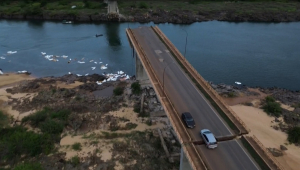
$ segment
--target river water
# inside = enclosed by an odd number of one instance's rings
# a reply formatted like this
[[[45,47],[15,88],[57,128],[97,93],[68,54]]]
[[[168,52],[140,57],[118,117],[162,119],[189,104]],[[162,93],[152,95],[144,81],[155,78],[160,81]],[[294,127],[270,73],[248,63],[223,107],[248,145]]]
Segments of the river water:
[[[284,23],[252,23],[246,22],[240,23],[211,21],[207,22],[195,23],[191,25],[159,24],[159,27],[179,50],[184,55],[186,46],[186,57],[190,62],[206,80],[216,83],[234,84],[236,80],[248,86],[254,86],[271,87],[275,86],[292,90],[300,90],[300,22]],[[63,24],[59,22],[39,21],[28,21],[0,20],[0,68],[5,72],[14,72],[24,70],[30,71],[33,75],[38,77],[51,76],[60,76],[71,72],[76,74],[111,73],[115,73],[121,70],[130,75],[133,75],[135,71],[134,66],[135,62],[124,30],[129,27],[134,28],[143,25],[147,26],[154,25],[153,23],[144,24],[134,23],[97,23]],[[59,57],[57,62],[47,60],[40,52],[46,52],[46,55],[68,56],[68,58]],[[100,69],[101,65],[107,65],[107,69]],[[103,34],[103,36],[96,38],[94,34]],[[8,54],[7,51],[18,52],[13,54]],[[78,61],[86,63],[80,64]],[[97,67],[93,71],[92,67]]]

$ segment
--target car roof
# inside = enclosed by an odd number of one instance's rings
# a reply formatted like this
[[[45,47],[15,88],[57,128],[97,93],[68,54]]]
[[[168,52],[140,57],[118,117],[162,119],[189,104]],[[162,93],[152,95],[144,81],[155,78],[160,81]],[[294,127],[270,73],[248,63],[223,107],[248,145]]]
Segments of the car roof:
[[[216,139],[212,133],[207,129],[203,129],[202,131],[201,129],[201,133],[205,134],[209,141],[210,142],[216,142]]]
[[[193,118],[191,114],[188,112],[184,112],[183,114],[188,118]]]

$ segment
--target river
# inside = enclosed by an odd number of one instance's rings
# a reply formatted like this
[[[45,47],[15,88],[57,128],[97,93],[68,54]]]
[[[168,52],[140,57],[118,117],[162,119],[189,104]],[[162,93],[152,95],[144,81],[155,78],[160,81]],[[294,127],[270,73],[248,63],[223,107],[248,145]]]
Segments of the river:
[[[208,22],[195,23],[190,25],[162,24],[157,25],[179,50],[184,55],[186,46],[186,57],[190,62],[206,80],[216,83],[223,83],[233,85],[236,80],[248,86],[275,87],[273,86],[295,90],[300,90],[300,22],[282,23],[252,23],[246,22],[240,23],[212,21]],[[71,72],[77,74],[110,73],[114,73],[121,70],[130,75],[133,75],[135,71],[134,65],[135,63],[132,57],[132,52],[125,33],[126,28],[136,28],[142,25],[149,26],[155,24],[123,23],[97,23],[63,24],[59,22],[41,21],[32,21],[0,20],[0,68],[5,72],[14,72],[24,70],[29,70],[35,77],[54,76],[60,76]],[[68,56],[68,58],[59,57],[57,62],[47,60],[40,52],[46,52],[46,55]],[[107,64],[107,69],[101,71],[100,66]],[[95,34],[103,34],[103,36],[95,38]],[[7,51],[18,52],[13,54],[8,54]],[[86,63],[80,64],[78,61]],[[97,67],[93,71],[92,67]]]

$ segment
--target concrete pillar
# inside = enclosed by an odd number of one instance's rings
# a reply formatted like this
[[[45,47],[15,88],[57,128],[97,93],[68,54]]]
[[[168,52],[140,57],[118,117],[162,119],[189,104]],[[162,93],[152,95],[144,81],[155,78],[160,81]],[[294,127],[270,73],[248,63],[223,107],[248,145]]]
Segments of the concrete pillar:
[[[183,150],[183,148],[181,148],[180,164],[180,166],[179,170],[193,170],[190,165],[189,161],[187,159],[185,154]]]
[[[138,80],[142,86],[145,86],[149,85],[147,86],[151,85],[150,81],[146,72],[140,60],[139,56],[137,56],[136,52],[135,55],[136,56],[135,59],[136,63],[135,64],[136,80]]]

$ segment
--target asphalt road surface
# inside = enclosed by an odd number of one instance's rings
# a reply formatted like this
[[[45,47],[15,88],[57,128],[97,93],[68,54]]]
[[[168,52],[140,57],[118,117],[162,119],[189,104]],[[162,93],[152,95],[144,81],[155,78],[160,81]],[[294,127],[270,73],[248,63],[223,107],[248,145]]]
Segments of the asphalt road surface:
[[[156,35],[151,28],[147,27],[140,27],[132,31],[145,52],[152,66],[161,82],[164,82],[164,89],[174,105],[176,109],[180,115],[184,112],[190,112],[195,120],[196,127],[193,129],[188,129],[191,136],[194,140],[201,140],[200,133],[199,135],[200,130],[206,128],[211,130],[217,137],[233,135],[229,129],[224,123],[219,116],[214,110],[208,103],[191,81],[184,73],[164,44],[160,40]]]
[[[232,135],[232,131],[227,126],[198,90],[191,81],[184,73],[164,44],[160,40],[150,27],[140,27],[132,30],[139,43],[142,47],[156,74],[160,80],[163,83],[164,89],[173,104],[180,115],[184,112],[190,112],[195,120],[196,126],[194,129],[187,129],[193,140],[202,140],[199,133],[201,129],[208,128],[214,133],[216,137],[228,136]],[[220,142],[218,147],[214,150],[208,150],[204,145],[200,146],[197,146],[197,149],[204,154],[207,162],[215,170],[224,170],[228,169],[233,170],[252,169],[258,169],[240,145],[235,141],[227,141],[225,142]]]
[[[218,143],[218,147],[213,150],[209,149],[206,148],[205,145],[200,145],[196,146],[198,150],[199,148],[205,156],[205,162],[208,162],[209,166],[211,169],[218,170],[253,170],[260,169],[256,165],[240,145],[241,145],[238,141],[234,140],[230,140],[232,141],[228,141],[220,142]],[[216,154],[218,155],[216,158]]]

